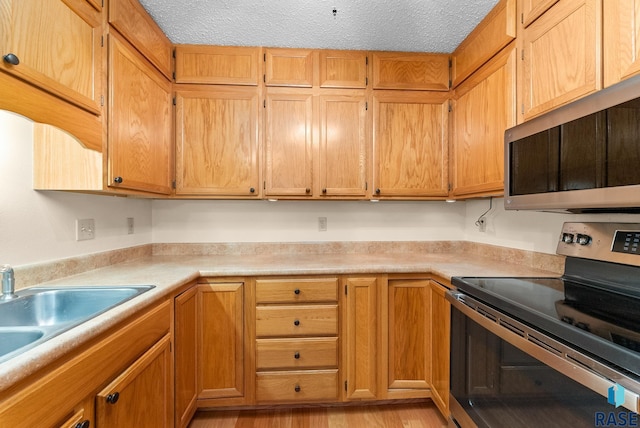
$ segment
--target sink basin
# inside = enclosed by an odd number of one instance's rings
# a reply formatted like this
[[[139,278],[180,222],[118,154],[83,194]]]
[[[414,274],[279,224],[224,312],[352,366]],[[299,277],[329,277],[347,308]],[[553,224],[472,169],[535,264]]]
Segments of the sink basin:
[[[0,362],[6,361],[39,344],[149,290],[155,286],[117,286],[99,287],[38,287],[22,290],[16,293],[20,297],[7,301],[0,301]]]

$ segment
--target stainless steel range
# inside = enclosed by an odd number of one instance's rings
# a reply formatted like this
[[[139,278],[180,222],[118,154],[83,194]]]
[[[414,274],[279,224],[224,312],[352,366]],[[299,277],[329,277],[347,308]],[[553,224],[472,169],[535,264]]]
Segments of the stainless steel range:
[[[557,253],[566,256],[564,276],[557,278],[502,278],[456,277],[451,282],[458,289],[450,291],[446,298],[452,303],[451,349],[451,426],[508,427],[587,427],[640,426],[638,414],[640,394],[640,224],[620,223],[565,223],[559,238]]]

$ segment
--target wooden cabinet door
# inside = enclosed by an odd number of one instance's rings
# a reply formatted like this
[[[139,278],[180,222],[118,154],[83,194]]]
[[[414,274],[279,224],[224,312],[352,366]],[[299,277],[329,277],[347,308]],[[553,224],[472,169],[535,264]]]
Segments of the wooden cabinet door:
[[[109,0],[109,24],[117,30],[132,44],[168,79],[172,79],[172,67],[173,45],[151,17],[137,0]]]
[[[603,5],[603,78],[605,87],[609,86],[637,74],[640,70],[640,0],[604,0]]]
[[[395,89],[416,90],[449,91],[449,54],[387,52],[375,52],[372,54],[373,60],[373,89]]]
[[[366,51],[321,50],[320,53],[320,87],[325,88],[345,88],[364,89],[367,85],[367,75],[368,59]]]
[[[175,310],[174,315],[175,321],[174,332],[175,354],[175,426],[179,428],[187,426],[196,410],[198,393],[197,374],[197,353],[199,326],[197,314],[197,287],[195,285],[175,298],[174,305]]]
[[[431,385],[431,366],[432,362],[431,353],[431,288],[430,281],[426,279],[389,279],[386,291],[386,334],[383,334],[387,342],[383,348],[388,352],[383,374],[386,384],[388,398],[406,398],[420,396],[426,396]]]
[[[374,197],[445,197],[448,192],[447,156],[448,126],[448,93],[431,92],[379,91],[374,94],[373,150],[374,154]]]
[[[172,170],[171,165],[172,136],[171,83],[158,72],[126,42],[112,33],[109,37],[109,82],[110,94],[109,99],[108,186],[164,194],[171,193]]]
[[[442,413],[446,417],[449,413],[450,369],[450,303],[445,299],[445,294],[448,289],[444,286],[434,281],[430,281],[431,293],[431,335],[432,343],[431,347],[432,355],[432,399]]]
[[[176,64],[175,83],[214,84],[259,86],[260,78],[260,48],[252,47],[218,46],[194,45],[176,45],[175,50]]]
[[[602,87],[600,65],[601,39],[600,34],[601,4],[600,0],[561,0],[523,31],[521,56],[523,64],[521,120],[526,120],[600,89]]]
[[[268,86],[312,87],[314,79],[314,50],[304,49],[267,48],[264,55],[265,61],[265,73],[264,82]]]
[[[111,383],[96,396],[96,427],[127,427],[156,428],[173,426],[172,356],[170,349],[171,338],[169,332]]]
[[[346,385],[345,400],[372,399],[377,398],[378,342],[378,301],[377,297],[379,285],[377,277],[355,277],[344,279],[345,294],[344,299],[344,323],[342,332],[343,348],[343,368]]]
[[[492,194],[501,195],[504,189],[504,131],[516,124],[516,106],[515,102],[516,80],[516,63],[515,48],[512,44],[474,74],[456,89],[452,105],[451,160],[452,190],[451,194],[455,197],[460,197]]]
[[[258,151],[258,118],[259,100],[257,90],[253,88],[200,86],[196,89],[180,86],[176,93],[176,195],[238,196],[251,197],[260,195]]]
[[[266,112],[265,135],[265,196],[290,196],[303,197],[312,196],[313,183],[312,178],[312,156],[314,99],[311,91],[300,91],[293,92],[272,92],[267,94],[265,108]]]
[[[0,70],[14,75],[94,114],[100,115],[102,110],[100,101],[101,95],[102,58],[103,52],[101,46],[102,24],[101,13],[94,8],[85,0],[0,0],[0,56],[4,57],[0,64]]]
[[[198,317],[200,325],[198,336],[198,373],[199,378],[198,389],[200,393],[199,398],[208,399],[243,397],[245,393],[244,388],[244,338],[243,283],[206,283],[198,285]]]
[[[369,148],[367,134],[367,118],[366,99],[363,93],[359,95],[320,95],[320,145],[319,162],[320,184],[322,196],[365,196],[367,191],[367,164]]]

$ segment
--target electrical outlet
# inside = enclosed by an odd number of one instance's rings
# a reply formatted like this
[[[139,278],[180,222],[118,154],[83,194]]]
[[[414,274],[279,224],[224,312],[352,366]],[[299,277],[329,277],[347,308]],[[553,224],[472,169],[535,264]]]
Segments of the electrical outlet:
[[[318,230],[321,231],[327,231],[327,217],[318,217]]]
[[[76,219],[76,241],[89,240],[95,238],[95,223],[94,219]]]
[[[486,220],[483,216],[482,218],[478,219],[478,221],[476,222],[479,232],[486,232]]]
[[[134,234],[134,218],[132,217],[128,217],[127,220],[127,233],[130,234]]]

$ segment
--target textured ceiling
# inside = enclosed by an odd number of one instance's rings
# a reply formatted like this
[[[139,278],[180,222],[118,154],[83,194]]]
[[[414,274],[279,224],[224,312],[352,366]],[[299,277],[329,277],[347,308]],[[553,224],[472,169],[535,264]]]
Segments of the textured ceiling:
[[[173,43],[248,46],[322,48],[337,49],[436,52],[450,53],[496,4],[496,0],[148,0],[139,0]]]

